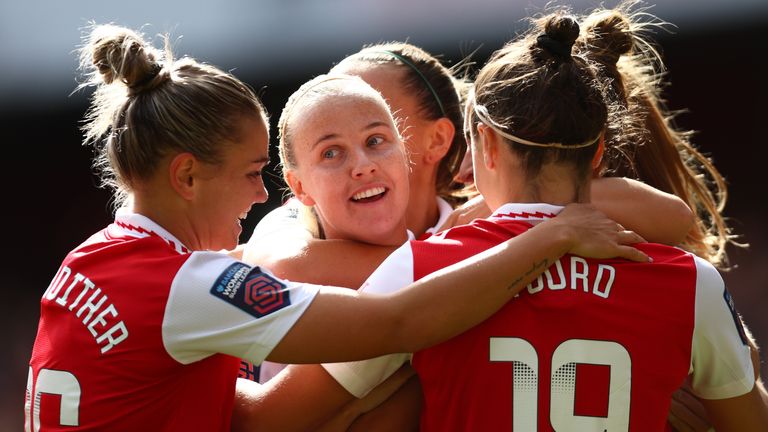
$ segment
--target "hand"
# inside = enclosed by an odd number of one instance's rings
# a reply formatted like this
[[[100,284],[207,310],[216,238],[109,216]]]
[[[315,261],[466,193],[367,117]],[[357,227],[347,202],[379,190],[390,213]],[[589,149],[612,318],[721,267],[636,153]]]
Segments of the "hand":
[[[676,432],[709,432],[714,431],[704,408],[700,401],[691,393],[690,380],[687,378],[682,387],[675,392],[673,396],[668,417],[668,422]]]
[[[646,254],[635,248],[628,245],[646,241],[640,236],[632,231],[625,230],[623,226],[610,219],[590,204],[568,204],[557,217],[544,223],[555,223],[562,224],[568,229],[572,245],[568,252],[575,255],[598,259],[619,257],[639,262],[647,262],[651,260]]]
[[[477,195],[454,210],[442,225],[438,228],[437,232],[460,225],[464,225],[469,223],[475,219],[481,218],[485,218],[491,215],[491,210],[489,209],[481,195]]]

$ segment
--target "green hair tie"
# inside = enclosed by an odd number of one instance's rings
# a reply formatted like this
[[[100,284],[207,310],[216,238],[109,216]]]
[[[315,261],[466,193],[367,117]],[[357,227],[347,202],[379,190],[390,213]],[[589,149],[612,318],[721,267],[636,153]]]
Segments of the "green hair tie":
[[[437,93],[433,87],[421,71],[410,61],[402,56],[391,51],[385,50],[379,50],[375,52],[387,54],[395,58],[415,71],[425,84],[426,86],[432,94],[436,102],[440,109],[441,113],[443,117],[447,117],[446,112],[440,98]]]

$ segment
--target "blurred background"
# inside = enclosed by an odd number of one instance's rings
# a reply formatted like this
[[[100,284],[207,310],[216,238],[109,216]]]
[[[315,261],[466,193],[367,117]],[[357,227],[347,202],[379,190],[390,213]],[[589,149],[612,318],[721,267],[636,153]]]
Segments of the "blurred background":
[[[276,137],[274,124],[289,94],[305,81],[328,70],[330,66],[369,43],[403,39],[439,55],[449,67],[474,51],[473,59],[480,65],[494,49],[526,27],[523,18],[542,11],[546,1],[490,0],[428,0],[422,1],[322,0],[226,0],[215,2],[135,0],[127,3],[79,0],[66,2],[27,0],[0,2],[0,142],[4,149],[2,160],[3,220],[6,244],[0,271],[3,276],[0,324],[4,349],[0,349],[0,431],[23,429],[23,400],[29,359],[39,316],[39,299],[67,251],[113,220],[108,191],[100,189],[90,166],[91,149],[81,145],[79,123],[87,107],[89,91],[76,92],[77,62],[75,51],[88,22],[113,23],[141,30],[148,38],[169,32],[177,56],[188,55],[229,70],[258,90],[273,119],[271,137]],[[762,347],[768,347],[768,237],[765,214],[768,210],[764,165],[768,155],[766,135],[768,93],[766,47],[768,28],[768,2],[761,0],[659,0],[647,11],[676,26],[656,37],[669,72],[665,96],[671,109],[683,110],[676,119],[680,126],[697,131],[693,142],[712,158],[729,183],[730,196],[725,212],[734,228],[751,245],[749,249],[730,248],[731,259],[738,267],[724,275],[738,308]],[[281,202],[282,186],[273,173],[267,173],[270,201],[254,208],[244,226],[243,242],[263,214]],[[570,1],[575,12],[584,12],[598,5],[597,1]],[[768,372],[763,361],[763,377]]]

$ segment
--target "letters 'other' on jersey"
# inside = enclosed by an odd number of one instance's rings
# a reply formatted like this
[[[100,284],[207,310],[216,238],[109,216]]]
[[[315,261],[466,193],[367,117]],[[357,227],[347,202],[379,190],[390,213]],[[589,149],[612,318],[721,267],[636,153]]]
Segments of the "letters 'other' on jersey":
[[[27,430],[162,431],[228,431],[240,358],[260,363],[301,315],[317,293],[316,287],[280,281],[258,268],[253,268],[226,255],[212,252],[190,252],[173,236],[151,220],[138,214],[118,213],[115,222],[69,253],[41,300],[41,318],[31,359],[25,407]]]

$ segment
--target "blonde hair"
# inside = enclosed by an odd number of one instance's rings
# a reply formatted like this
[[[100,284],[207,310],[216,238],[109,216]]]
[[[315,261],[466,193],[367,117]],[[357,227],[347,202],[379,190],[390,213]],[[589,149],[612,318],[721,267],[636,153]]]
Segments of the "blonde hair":
[[[79,88],[94,85],[96,89],[83,126],[85,144],[94,144],[96,151],[94,166],[100,174],[103,185],[113,189],[116,206],[124,204],[136,181],[148,178],[155,170],[164,156],[178,152],[190,152],[202,161],[220,164],[223,145],[240,140],[242,118],[257,116],[266,121],[266,112],[251,88],[230,74],[212,66],[198,62],[191,58],[174,59],[166,35],[164,51],[157,49],[146,43],[139,33],[123,27],[112,25],[94,25],[80,52],[81,67],[85,72],[86,80]]]
[[[665,24],[643,10],[630,11],[637,5],[637,1],[628,1],[614,9],[596,9],[584,19],[582,32],[575,46],[577,51],[597,64],[601,74],[611,80],[611,95],[622,109],[609,119],[609,127],[606,133],[606,148],[600,174],[633,177],[663,191],[674,194],[683,199],[697,215],[696,224],[681,246],[711,262],[723,270],[729,268],[726,246],[730,244],[745,246],[736,242],[722,213],[727,199],[727,186],[723,177],[709,158],[702,154],[691,142],[693,132],[679,129],[674,125],[674,115],[666,107],[660,93],[665,84],[661,57],[647,36],[650,30],[657,29]]]

